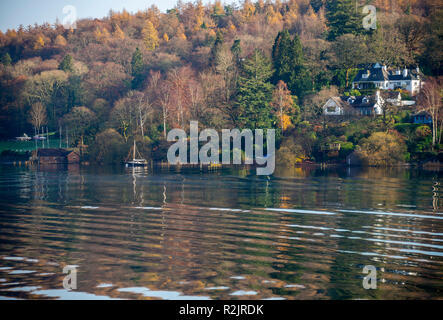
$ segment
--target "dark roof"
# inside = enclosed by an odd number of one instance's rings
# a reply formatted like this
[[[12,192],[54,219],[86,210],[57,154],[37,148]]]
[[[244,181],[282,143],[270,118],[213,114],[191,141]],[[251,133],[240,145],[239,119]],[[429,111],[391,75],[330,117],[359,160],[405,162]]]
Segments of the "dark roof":
[[[72,152],[65,149],[60,149],[56,148],[58,149],[38,149],[37,156],[40,157],[65,157]]]
[[[414,116],[412,117],[423,116],[431,117],[430,113],[424,110],[422,110],[418,112],[412,115]]]
[[[371,66],[360,70],[352,82],[368,82],[391,81],[414,80],[419,80],[419,73],[415,70],[408,69],[406,77],[403,74],[403,70],[388,70],[378,63],[376,63]],[[363,75],[368,75],[365,79]]]
[[[373,96],[341,96],[340,99],[344,102],[342,103],[348,104],[353,107],[356,108],[366,108],[370,107],[372,108],[376,103],[376,98]],[[352,99],[352,103],[350,100],[348,99]]]
[[[367,82],[384,81],[388,80],[389,75],[387,70],[386,70],[379,65],[375,64],[369,68],[365,68],[365,69],[359,71],[357,75],[354,79],[354,82]],[[365,77],[364,79],[363,75],[367,75],[366,79]]]
[[[400,71],[399,73],[401,74],[397,74],[397,72],[393,70],[389,71],[389,74],[388,79],[391,81],[413,80],[417,80],[419,79],[419,75],[416,70],[409,70],[409,68],[406,77],[403,74],[403,70],[398,70]]]

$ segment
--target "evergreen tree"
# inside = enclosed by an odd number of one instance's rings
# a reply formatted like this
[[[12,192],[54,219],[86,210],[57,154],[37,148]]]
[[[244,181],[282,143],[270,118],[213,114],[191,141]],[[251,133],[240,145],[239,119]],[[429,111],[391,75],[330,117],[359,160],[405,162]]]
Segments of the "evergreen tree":
[[[291,76],[290,80],[289,87],[292,93],[297,97],[298,101],[302,101],[305,96],[313,92],[314,88],[309,74],[309,70],[303,65],[298,72],[294,72]]]
[[[324,4],[323,2],[325,1],[321,0],[311,0],[310,3],[311,7],[313,8],[315,12],[318,12],[323,5]]]
[[[132,83],[132,89],[136,89],[140,86],[143,81],[144,68],[143,57],[141,50],[137,47],[134,53],[133,54],[131,62],[131,74],[133,78]]]
[[[362,32],[362,21],[363,17],[361,13],[361,8],[358,8],[356,2],[353,0],[331,0],[326,2],[326,17],[328,22],[329,32],[328,39],[333,40],[341,35],[349,33],[354,34],[358,34]]]
[[[275,71],[273,79],[274,84],[281,80],[288,84],[289,87],[293,94],[300,98],[304,96],[307,92],[312,90],[312,82],[311,82],[304,64],[303,49],[299,38],[297,35],[292,39],[288,31],[284,30],[277,35],[273,48],[272,53]]]
[[[1,63],[6,66],[10,66],[12,62],[12,60],[9,54],[10,53],[7,53],[3,54],[0,60]]]
[[[233,44],[231,48],[231,52],[235,58],[235,59],[237,63],[240,61],[240,56],[242,51],[241,46],[241,41],[238,39],[236,39]]]
[[[286,83],[289,83],[291,77],[294,73],[298,74],[303,65],[304,61],[303,57],[302,46],[300,41],[297,35],[292,40],[288,31],[284,30],[278,34],[273,47],[272,54],[274,65],[275,70],[274,79],[274,83],[276,83],[280,80],[282,80]]]
[[[66,72],[72,72],[73,70],[73,61],[72,56],[68,54],[68,55],[65,56],[59,65],[59,70],[62,70]]]
[[[275,120],[272,114],[270,103],[272,99],[273,86],[269,81],[273,73],[272,65],[261,50],[256,49],[250,57],[243,62],[242,69],[242,73],[239,79],[239,86],[236,104],[239,124],[242,128],[247,128],[252,130],[262,128],[271,128]]]

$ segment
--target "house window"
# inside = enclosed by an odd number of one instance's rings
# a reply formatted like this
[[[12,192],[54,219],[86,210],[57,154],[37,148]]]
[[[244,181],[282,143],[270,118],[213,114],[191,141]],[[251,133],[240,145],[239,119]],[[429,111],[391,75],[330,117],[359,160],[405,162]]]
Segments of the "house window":
[[[330,106],[327,107],[327,112],[330,113],[332,113],[336,111],[336,107]]]

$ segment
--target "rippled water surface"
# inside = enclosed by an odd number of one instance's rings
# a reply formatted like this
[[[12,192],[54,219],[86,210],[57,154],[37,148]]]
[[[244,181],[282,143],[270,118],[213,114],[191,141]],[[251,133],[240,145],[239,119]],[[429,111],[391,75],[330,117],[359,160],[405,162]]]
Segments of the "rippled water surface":
[[[271,178],[255,176],[255,170],[226,170],[214,172],[153,170],[132,172],[124,169],[88,168],[17,168],[3,165],[0,169],[0,299],[276,299],[438,299],[443,297],[443,214],[441,208],[441,173],[403,169],[297,169],[278,172]],[[63,288],[63,268],[68,265],[77,266],[77,290],[68,291]],[[374,265],[377,269],[377,290],[367,290],[362,287],[364,265]]]

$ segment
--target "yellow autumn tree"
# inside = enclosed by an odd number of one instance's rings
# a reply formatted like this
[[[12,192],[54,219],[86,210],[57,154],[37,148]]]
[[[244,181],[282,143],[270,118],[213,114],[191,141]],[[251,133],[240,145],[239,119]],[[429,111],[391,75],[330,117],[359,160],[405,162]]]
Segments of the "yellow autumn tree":
[[[175,35],[176,38],[183,40],[187,40],[187,38],[185,34],[183,25],[180,24]]]
[[[276,12],[272,6],[268,6],[266,14],[267,23],[271,25],[275,25],[276,24],[281,23],[283,17],[282,16],[280,12]]]
[[[67,41],[66,40],[62,35],[58,35],[55,39],[54,41],[55,45],[60,46],[65,46],[67,45]]]
[[[5,36],[12,40],[13,38],[14,40],[17,36],[17,34],[16,30],[12,29],[8,29],[5,35],[7,35]]]
[[[41,35],[39,35],[36,39],[34,43],[34,45],[33,49],[36,50],[43,48],[45,45],[45,41],[43,36]]]
[[[283,114],[282,117],[282,119],[280,119],[281,123],[282,131],[286,131],[292,124],[291,117],[285,114]]]
[[[222,1],[217,0],[214,4],[213,9],[213,15],[217,16],[224,15],[225,13],[223,6],[221,2]]]
[[[96,39],[99,43],[104,43],[108,41],[110,37],[110,33],[109,32],[106,28],[100,29],[98,26],[94,32],[94,35]]]
[[[294,101],[290,91],[289,90],[286,83],[284,81],[280,80],[274,90],[273,94],[273,98],[271,104],[273,108],[274,113],[276,113],[280,121],[280,126],[283,133],[291,123],[290,117],[287,115],[294,112]]]
[[[205,9],[203,5],[201,0],[199,0],[197,3],[196,7],[195,16],[195,20],[194,31],[198,31],[200,29],[204,22],[204,11]]]
[[[166,32],[165,34],[164,32],[163,39],[165,42],[169,42],[169,37]]]
[[[102,37],[102,33],[99,27],[97,27],[94,32],[95,39],[99,42]]]
[[[127,11],[124,8],[123,10],[120,14],[120,12],[112,12],[111,15],[110,19],[112,23],[116,24],[127,25],[128,23],[131,19],[131,14]]]
[[[121,28],[120,28],[118,24],[116,24],[114,28],[113,37],[119,39],[124,39],[125,37],[125,35]]]
[[[256,9],[255,5],[249,0],[245,0],[243,6],[243,8],[241,12],[243,18],[247,21],[251,19],[254,16]]]
[[[159,40],[158,33],[156,29],[150,20],[147,20],[144,27],[142,31],[143,40],[145,45],[148,50],[155,50],[159,45]]]

